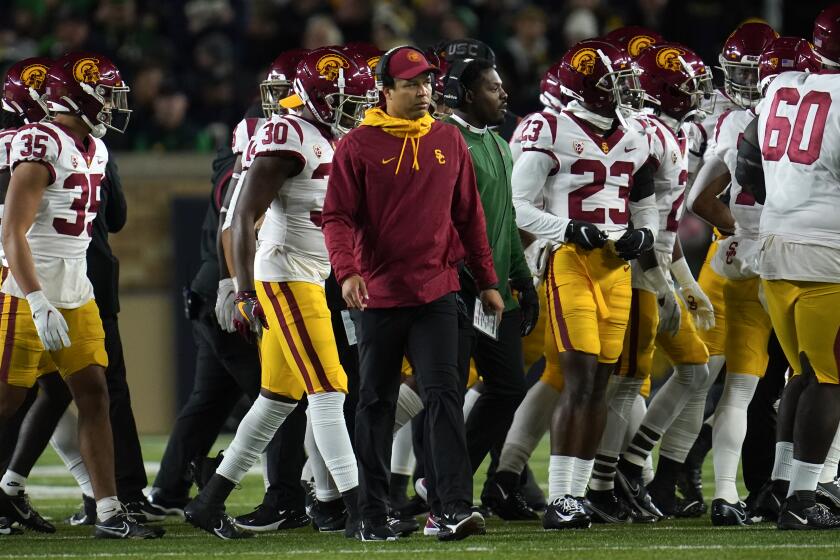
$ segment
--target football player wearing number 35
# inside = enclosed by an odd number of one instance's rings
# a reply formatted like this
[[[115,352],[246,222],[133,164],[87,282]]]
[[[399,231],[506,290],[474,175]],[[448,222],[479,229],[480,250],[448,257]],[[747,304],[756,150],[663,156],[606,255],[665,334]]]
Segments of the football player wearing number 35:
[[[840,77],[833,73],[786,71],[773,79],[756,111],[759,116],[746,127],[738,149],[735,178],[764,207],[759,226],[758,271],[773,329],[795,374],[784,389],[779,411],[776,452],[772,477],[776,495],[790,481],[777,521],[780,529],[840,529],[840,517],[814,500],[817,485],[840,418],[840,361],[837,350],[840,345],[840,282],[840,228],[837,221],[840,199],[837,176],[840,165],[835,147],[840,140]],[[840,3],[824,9],[815,20],[813,46],[825,69],[840,69]]]
[[[26,389],[34,384],[38,372],[52,360],[67,384],[79,409],[79,435],[82,457],[91,477],[97,512],[95,536],[102,538],[157,538],[164,531],[148,529],[129,516],[116,496],[114,454],[105,373],[108,361],[104,343],[104,333],[91,284],[86,275],[86,254],[99,202],[99,190],[109,155],[101,138],[108,129],[124,132],[130,112],[127,105],[128,88],[114,64],[103,56],[91,53],[70,53],[57,60],[46,73],[44,102],[50,121],[22,127],[11,142],[12,175],[5,203],[2,240],[11,272],[2,285],[0,316],[0,338],[6,342],[0,364],[0,410],[4,419],[16,410]]]
[[[547,112],[533,117],[532,130],[522,136],[522,153],[513,170],[513,193],[518,227],[560,246],[550,256],[547,285],[549,324],[545,345],[546,377],[566,378],[552,423],[549,486],[550,503],[542,523],[546,529],[590,526],[590,518],[582,502],[606,419],[605,387],[621,351],[631,308],[630,261],[652,248],[659,227],[648,138],[640,121],[625,118],[623,111],[640,109],[638,74],[629,56],[614,45],[595,39],[578,43],[564,55],[559,69],[563,93],[572,99],[558,117]],[[542,193],[544,209],[534,203]]]
[[[284,108],[299,108],[299,114],[273,115],[254,135],[255,152],[232,219],[233,262],[239,290],[236,299],[241,319],[263,329],[263,341],[272,336],[274,344],[263,343],[261,385],[260,394],[244,418],[214,475],[196,499],[185,506],[185,519],[195,526],[223,539],[251,536],[239,530],[224,510],[224,503],[234,486],[239,483],[306,392],[314,439],[348,511],[347,537],[354,537],[358,514],[357,497],[358,469],[344,418],[343,404],[348,390],[347,376],[340,362],[323,284],[331,270],[320,220],[335,145],[339,138],[360,123],[365,110],[373,106],[378,98],[372,73],[365,60],[333,48],[319,48],[308,53],[298,63],[293,87],[295,94],[280,101]],[[265,213],[265,219],[259,233],[259,249],[253,234],[255,221]]]

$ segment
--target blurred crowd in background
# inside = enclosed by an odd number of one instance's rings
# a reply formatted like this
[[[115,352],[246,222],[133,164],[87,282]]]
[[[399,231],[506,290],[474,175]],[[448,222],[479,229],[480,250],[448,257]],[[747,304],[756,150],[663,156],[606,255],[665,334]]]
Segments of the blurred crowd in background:
[[[468,37],[477,38],[492,46],[510,98],[510,109],[521,116],[538,108],[538,84],[543,71],[575,42],[626,25],[644,25],[693,48],[710,64],[716,64],[719,48],[732,28],[749,16],[776,17],[780,32],[810,36],[812,8],[801,18],[791,0],[403,0],[382,1],[358,0],[0,0],[0,65],[3,69],[20,58],[38,55],[55,56],[71,50],[93,50],[108,55],[118,65],[131,89],[130,104],[134,112],[126,135],[108,134],[107,141],[111,149],[142,151],[210,151],[229,141],[231,129],[258,94],[258,84],[271,60],[283,50],[296,47],[310,48],[353,41],[370,41],[383,50],[407,42],[425,49],[441,41]]]

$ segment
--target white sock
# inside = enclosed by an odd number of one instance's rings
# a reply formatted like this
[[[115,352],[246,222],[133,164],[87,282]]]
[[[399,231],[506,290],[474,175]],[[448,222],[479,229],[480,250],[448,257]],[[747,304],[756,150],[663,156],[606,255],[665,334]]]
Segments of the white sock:
[[[619,457],[624,448],[624,443],[631,414],[643,381],[639,379],[616,376],[611,376],[609,382],[611,397],[608,402],[608,406],[606,426],[601,438],[595,459],[595,465],[590,483],[592,490],[601,491],[614,489],[615,468]]]
[[[83,494],[94,497],[90,476],[81,456],[78,435],[78,427],[77,418],[68,408],[60,419],[50,440],[51,445],[79,486]]]
[[[216,472],[230,481],[238,484],[250,468],[254,465],[286,418],[295,408],[298,404],[274,400],[259,395],[240,423],[234,438],[225,452],[224,457]]]
[[[413,451],[413,440],[412,423],[408,423],[395,434],[392,446],[391,463],[391,473],[409,476],[413,474],[416,464],[415,457]]]
[[[0,480],[0,486],[7,496],[17,496],[25,493],[26,483],[26,478],[11,470],[7,470]]]
[[[100,499],[96,501],[97,517],[99,521],[106,521],[114,516],[122,510],[122,506],[116,496],[111,496]]]
[[[318,501],[323,502],[333,501],[342,498],[332,479],[315,441],[309,416],[309,411],[307,408],[307,413],[308,419],[305,440],[305,448],[309,458],[309,462],[314,483],[315,494]]]
[[[825,460],[822,473],[819,482],[827,484],[832,482],[837,477],[838,467],[838,461],[840,461],[840,426],[839,426],[828,452]]]
[[[585,496],[587,486],[589,482],[592,472],[594,463],[594,459],[587,460],[579,458],[574,458],[572,479],[570,488],[570,492],[573,497],[581,497]]]
[[[815,463],[808,463],[793,459],[792,464],[791,476],[789,488],[787,496],[790,497],[796,491],[815,491],[824,465]]]
[[[791,474],[793,458],[793,443],[781,441],[776,443],[775,450],[774,464],[771,476],[771,480],[791,481]]]
[[[575,458],[569,456],[551,455],[549,463],[549,502],[571,495],[571,490]]]
[[[642,469],[642,479],[643,483],[647,486],[654,479],[655,475],[655,471],[653,465],[653,459],[650,454],[646,459],[645,464]]]
[[[521,473],[538,444],[548,430],[552,415],[560,398],[560,393],[548,384],[538,381],[529,390],[515,413],[511,426],[508,431],[499,461],[498,471]]]
[[[638,393],[633,404],[628,421],[627,431],[622,446],[622,450],[626,449],[633,437],[637,432],[647,412],[647,404],[644,398]]]
[[[396,405],[394,433],[407,423],[424,408],[420,395],[406,384],[401,384]]]
[[[326,465],[339,491],[343,493],[358,486],[358,472],[356,459],[345,422],[343,405],[345,400],[345,394],[340,392],[328,392],[308,395],[310,416],[314,438]]]
[[[652,399],[642,424],[658,434],[662,434],[666,431],[681,412],[692,395],[707,383],[709,372],[707,364],[679,364],[674,367],[674,372]]]
[[[680,463],[684,463],[702,427],[707,394],[717,375],[717,373],[707,376],[706,382],[690,396],[683,409],[663,435],[660,445],[660,455]],[[713,366],[717,369],[721,366],[721,356],[711,356],[709,365],[710,373]]]
[[[471,411],[477,401],[481,395],[480,392],[470,388],[465,395],[463,409],[465,423],[468,418]]]
[[[742,445],[747,431],[747,410],[759,379],[756,375],[727,372],[722,396],[716,409],[716,419],[713,427],[712,448],[715,479],[715,499],[721,498],[730,503],[736,503],[739,499],[736,483]]]
[[[268,473],[268,457],[267,453],[263,452],[260,456],[261,469],[264,485],[264,490],[267,491],[270,486],[270,483]]]

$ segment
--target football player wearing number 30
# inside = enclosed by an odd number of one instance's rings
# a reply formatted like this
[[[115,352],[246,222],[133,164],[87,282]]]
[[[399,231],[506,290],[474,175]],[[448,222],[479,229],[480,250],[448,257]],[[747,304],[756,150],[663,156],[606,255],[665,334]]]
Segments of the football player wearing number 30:
[[[233,262],[239,290],[236,299],[243,320],[261,325],[264,339],[273,336],[277,352],[263,353],[260,394],[244,418],[218,469],[198,497],[185,507],[185,518],[192,524],[223,539],[240,538],[251,535],[238,529],[224,511],[224,501],[263,451],[306,392],[315,441],[348,510],[347,537],[354,537],[358,515],[357,496],[358,476],[357,465],[345,423],[343,407],[347,389],[347,376],[340,363],[324,288],[331,267],[319,222],[335,145],[344,134],[360,123],[365,110],[373,106],[378,98],[373,75],[365,60],[330,47],[307,52],[297,66],[293,95],[280,101],[283,107],[300,109],[299,114],[274,115],[254,135],[255,152],[232,219]],[[265,219],[259,233],[259,249],[253,236],[255,221],[265,213]]]
[[[104,342],[104,333],[90,282],[86,274],[86,254],[99,201],[99,187],[109,155],[101,138],[108,129],[124,131],[128,123],[127,88],[113,62],[94,53],[69,53],[53,63],[45,77],[45,96],[41,100],[52,118],[50,122],[31,124],[20,129],[11,143],[11,167],[13,171],[5,204],[3,244],[11,273],[2,284],[0,316],[0,338],[6,341],[0,367],[0,408],[4,419],[18,407],[26,388],[33,386],[37,374],[51,359],[65,380],[78,407],[80,449],[91,478],[97,509],[95,536],[102,538],[157,538],[164,531],[148,529],[129,516],[116,496],[114,457],[105,374],[108,362]]]
[[[629,56],[612,44],[593,39],[576,44],[564,56],[559,70],[563,93],[572,99],[558,117],[547,112],[533,117],[531,134],[523,134],[522,153],[513,170],[513,193],[518,227],[560,246],[551,254],[546,285],[550,333],[545,340],[546,376],[566,378],[551,428],[551,456],[549,470],[550,503],[542,523],[546,529],[590,526],[590,519],[582,502],[606,419],[605,387],[621,351],[630,311],[631,291],[629,262],[653,247],[655,233],[659,228],[648,139],[640,121],[624,118],[623,111],[640,109],[638,75]],[[542,193],[544,209],[534,203]]]
[[[747,126],[738,149],[736,179],[764,205],[759,227],[761,247],[758,257],[758,270],[772,324],[783,350],[795,373],[785,388],[780,405],[773,476],[776,497],[788,486],[778,519],[779,529],[840,529],[840,517],[815,501],[815,491],[840,420],[840,364],[837,351],[840,340],[840,282],[840,228],[837,221],[840,200],[837,178],[840,161],[834,148],[840,140],[840,78],[836,74],[789,71],[774,77],[756,110],[758,117]],[[840,69],[840,3],[824,9],[815,20],[813,46],[825,69]]]

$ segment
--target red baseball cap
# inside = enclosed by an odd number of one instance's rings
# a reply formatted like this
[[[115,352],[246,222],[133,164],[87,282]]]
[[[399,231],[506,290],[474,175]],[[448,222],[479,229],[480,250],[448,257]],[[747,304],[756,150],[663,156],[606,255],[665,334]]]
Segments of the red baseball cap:
[[[400,47],[389,56],[388,65],[386,69],[386,74],[394,78],[410,80],[422,74],[429,73],[441,73],[440,68],[429,63],[425,56],[419,51],[411,47]]]

